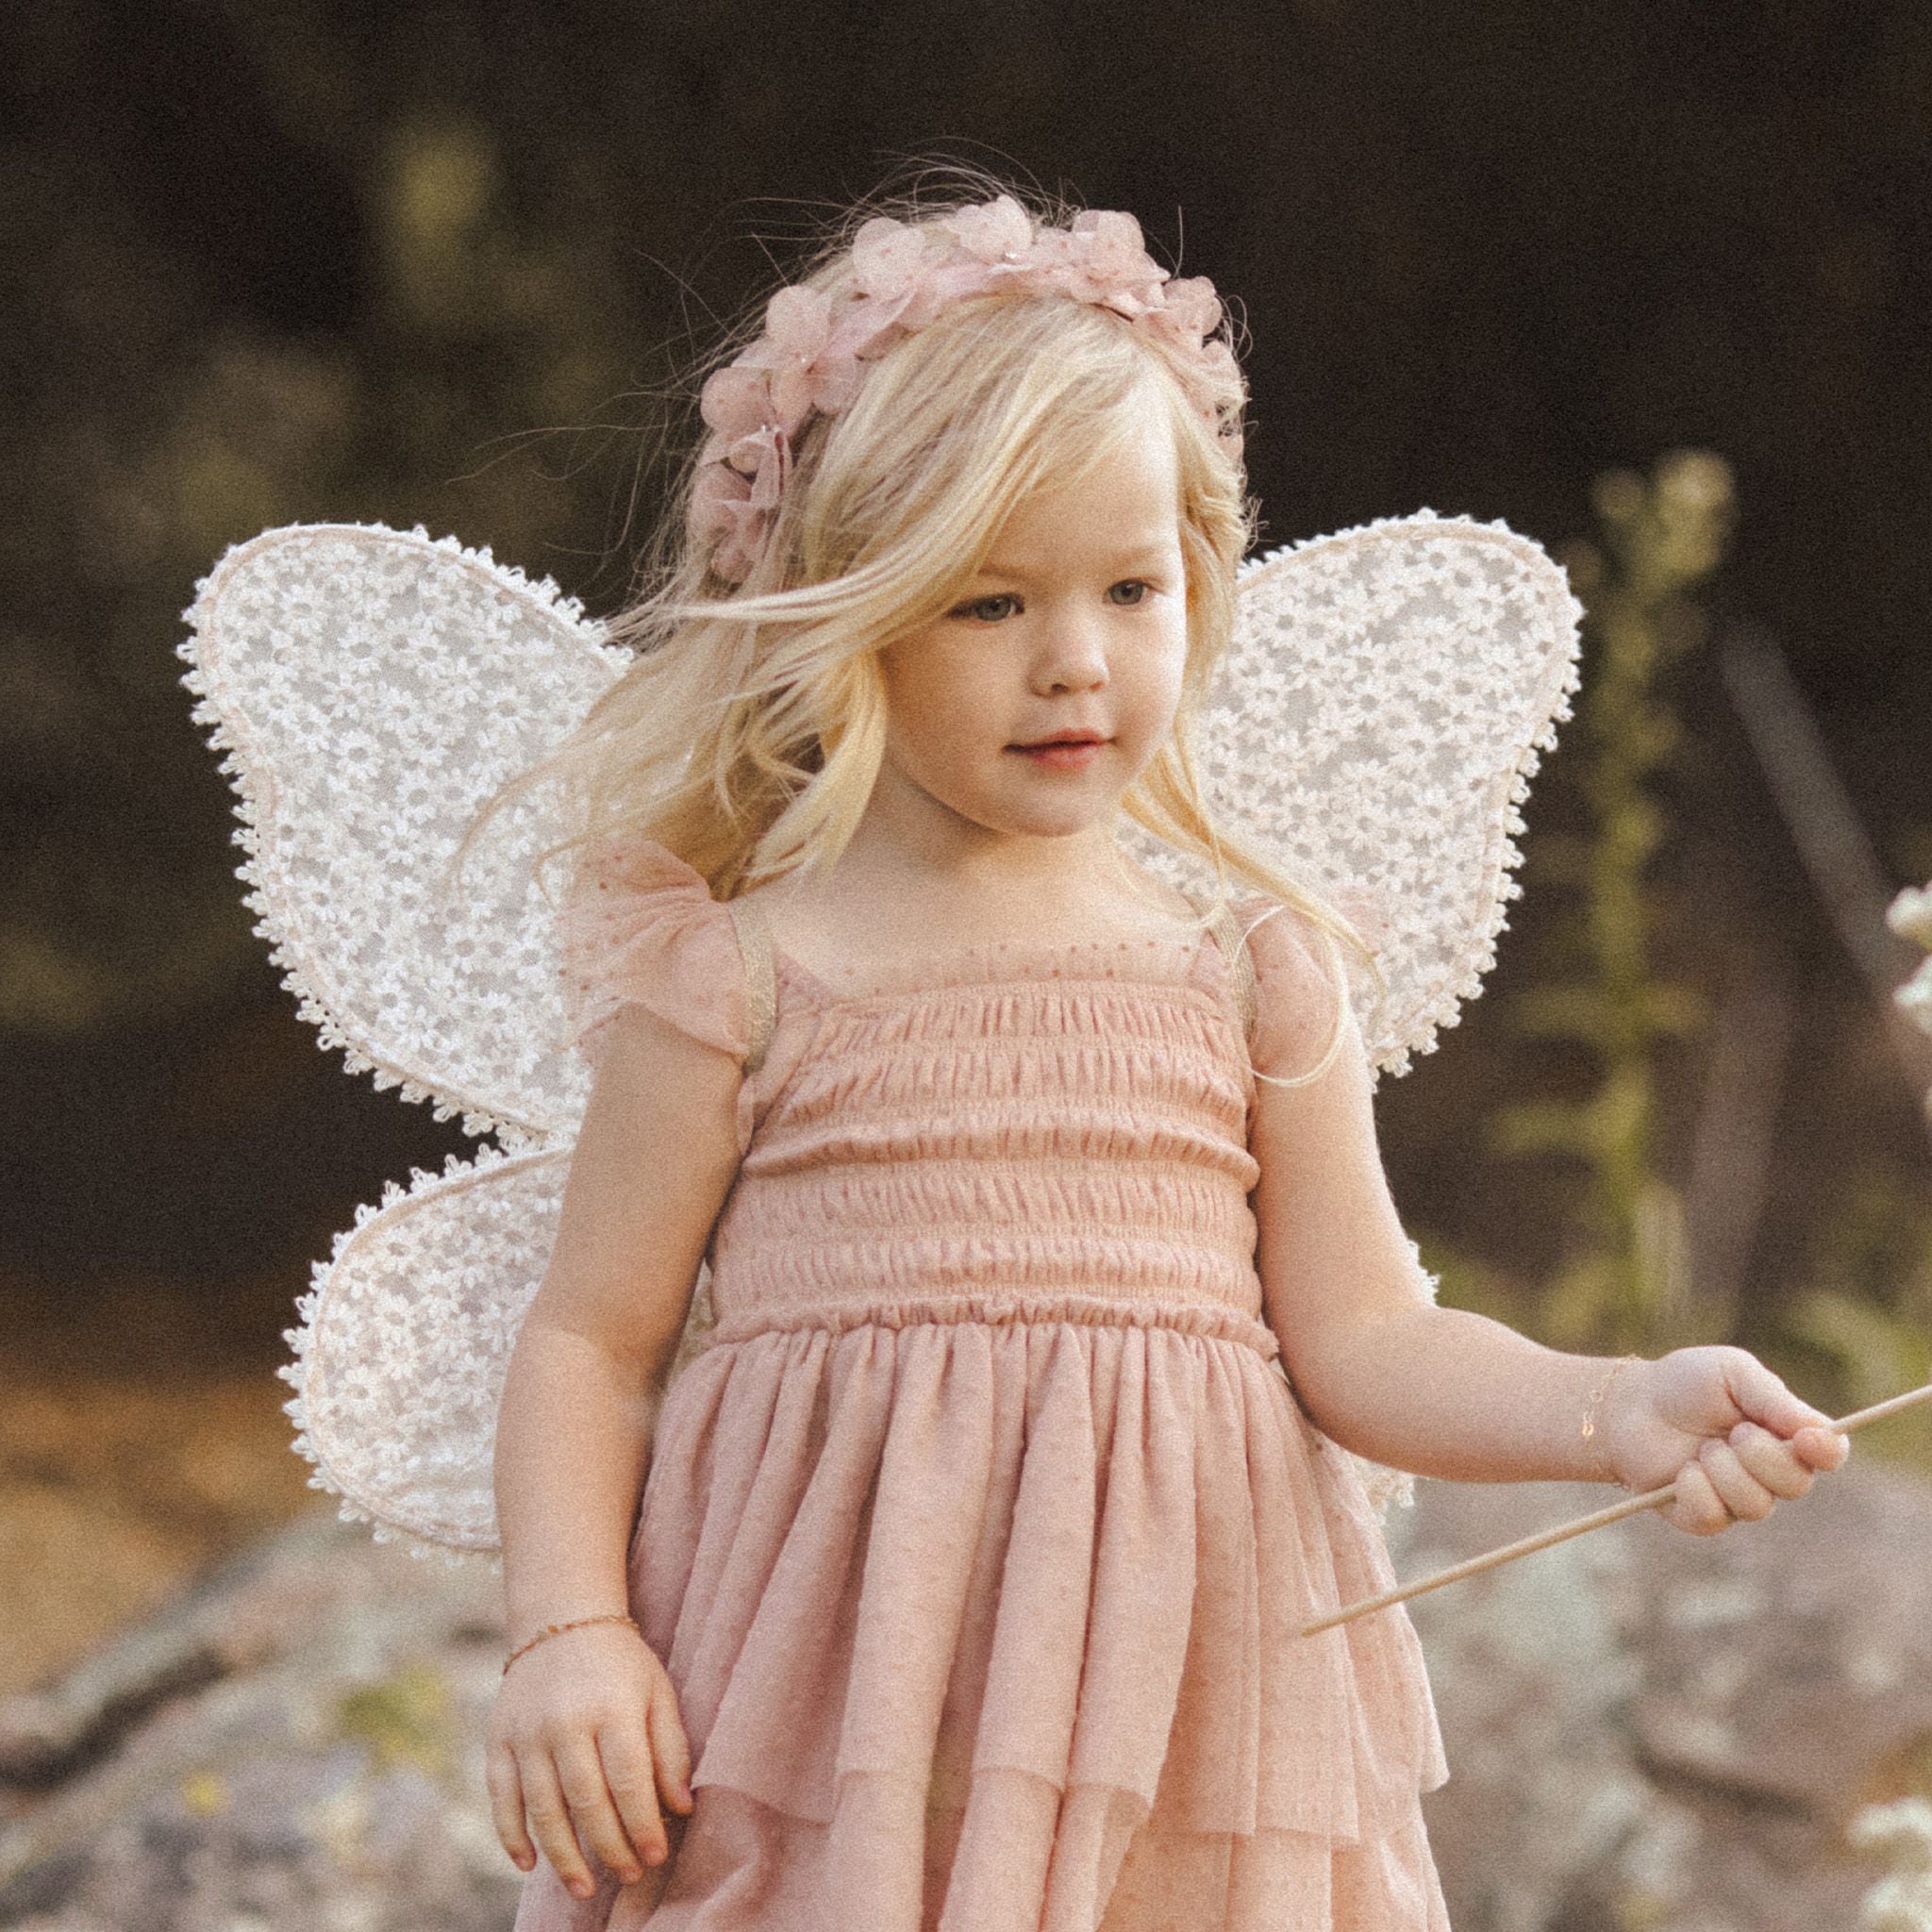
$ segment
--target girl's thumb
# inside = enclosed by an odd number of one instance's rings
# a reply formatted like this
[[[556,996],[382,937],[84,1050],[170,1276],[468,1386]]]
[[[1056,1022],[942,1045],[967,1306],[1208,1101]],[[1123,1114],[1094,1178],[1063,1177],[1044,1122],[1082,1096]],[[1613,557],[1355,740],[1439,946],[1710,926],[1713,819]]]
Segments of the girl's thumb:
[[[1834,1419],[1798,1397],[1778,1375],[1754,1357],[1747,1357],[1755,1372],[1744,1376],[1751,1401],[1743,1405],[1749,1418],[1787,1439],[1807,1425],[1830,1428]]]

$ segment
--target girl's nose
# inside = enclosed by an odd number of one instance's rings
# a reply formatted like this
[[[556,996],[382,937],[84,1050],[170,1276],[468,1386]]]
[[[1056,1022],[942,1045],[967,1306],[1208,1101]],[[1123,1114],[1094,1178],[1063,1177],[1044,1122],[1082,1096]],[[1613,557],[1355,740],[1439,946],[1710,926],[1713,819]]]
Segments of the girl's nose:
[[[1089,688],[1106,681],[1108,665],[1100,625],[1083,617],[1073,617],[1054,625],[1039,672],[1047,688]]]

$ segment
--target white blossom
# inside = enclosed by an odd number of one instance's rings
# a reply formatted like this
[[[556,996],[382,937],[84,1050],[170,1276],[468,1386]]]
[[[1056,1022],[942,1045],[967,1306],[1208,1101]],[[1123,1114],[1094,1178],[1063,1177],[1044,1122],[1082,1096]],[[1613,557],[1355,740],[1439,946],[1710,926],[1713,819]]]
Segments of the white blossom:
[[[1910,1797],[1884,1805],[1867,1807],[1854,1816],[1846,1834],[1853,1846],[1879,1852],[1886,1857],[1891,1870],[1862,1899],[1859,1923],[1863,1932],[1932,1932],[1932,1803],[1922,1797]]]

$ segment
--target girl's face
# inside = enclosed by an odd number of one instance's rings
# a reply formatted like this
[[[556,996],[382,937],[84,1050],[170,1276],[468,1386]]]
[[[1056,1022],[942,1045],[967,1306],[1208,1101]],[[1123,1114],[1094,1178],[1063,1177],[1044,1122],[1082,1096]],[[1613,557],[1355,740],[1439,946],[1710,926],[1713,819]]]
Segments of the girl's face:
[[[982,568],[941,619],[881,651],[889,710],[887,747],[872,807],[925,840],[944,832],[1058,838],[1110,820],[1121,795],[1166,741],[1179,700],[1189,641],[1174,436],[1158,398],[1145,386],[1128,406],[1131,434],[1112,458],[1078,485],[1042,490],[1021,501],[1002,527]],[[1043,754],[1024,749],[1067,733],[1096,739],[1083,750]]]

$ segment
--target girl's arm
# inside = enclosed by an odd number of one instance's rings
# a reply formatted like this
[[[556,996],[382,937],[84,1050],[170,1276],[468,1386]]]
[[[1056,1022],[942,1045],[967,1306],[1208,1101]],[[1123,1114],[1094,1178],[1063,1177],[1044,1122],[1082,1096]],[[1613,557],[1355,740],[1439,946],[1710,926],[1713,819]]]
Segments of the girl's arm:
[[[628,1557],[656,1409],[711,1229],[738,1168],[735,1108],[741,1074],[737,1057],[670,1024],[641,1003],[626,1003],[604,1025],[597,1074],[568,1176],[554,1251],[509,1361],[498,1415],[494,1471],[508,1640],[515,1652],[547,1624],[625,1615],[629,1604]],[[636,1635],[601,1621],[545,1638],[508,1670],[491,1722],[487,1773],[497,1833],[519,1867],[533,1870],[539,1845],[574,1897],[591,1899],[598,1884],[583,1848],[628,1885],[670,1853],[663,1810],[691,1811],[691,1753],[665,1665]]]
[[[1265,1307],[1301,1405],[1315,1424],[1341,1446],[1389,1467],[1463,1481],[1589,1479],[1602,1474],[1591,1444],[1580,1437],[1580,1424],[1604,1361],[1552,1350],[1487,1317],[1430,1303],[1390,1192],[1376,1141],[1366,1054],[1352,1010],[1335,1060],[1321,1077],[1300,1088],[1258,1084],[1250,1144],[1261,1169],[1254,1198],[1259,1231],[1257,1259]],[[1335,1001],[1311,957],[1280,1039],[1288,1050],[1266,1071],[1291,1074],[1316,1063]],[[1278,978],[1270,991],[1278,1001],[1286,991]]]
[[[1259,1082],[1250,1142],[1262,1170],[1256,1193],[1263,1303],[1305,1411],[1337,1443],[1383,1465],[1461,1481],[1614,1479],[1641,1491],[1676,1484],[1666,1520],[1690,1534],[1713,1535],[1736,1520],[1761,1520],[1780,1498],[1806,1494],[1816,1472],[1840,1467],[1849,1442],[1747,1350],[1721,1345],[1682,1348],[1633,1366],[1608,1383],[1593,1441],[1583,1437],[1582,1423],[1605,1379],[1606,1358],[1552,1351],[1491,1318],[1429,1302],[1389,1191],[1374,1132],[1367,1055],[1350,1010],[1336,1058],[1322,1077],[1290,1089]],[[1281,928],[1264,941],[1265,1072],[1288,1074],[1317,1064],[1335,1005],[1320,965]]]

